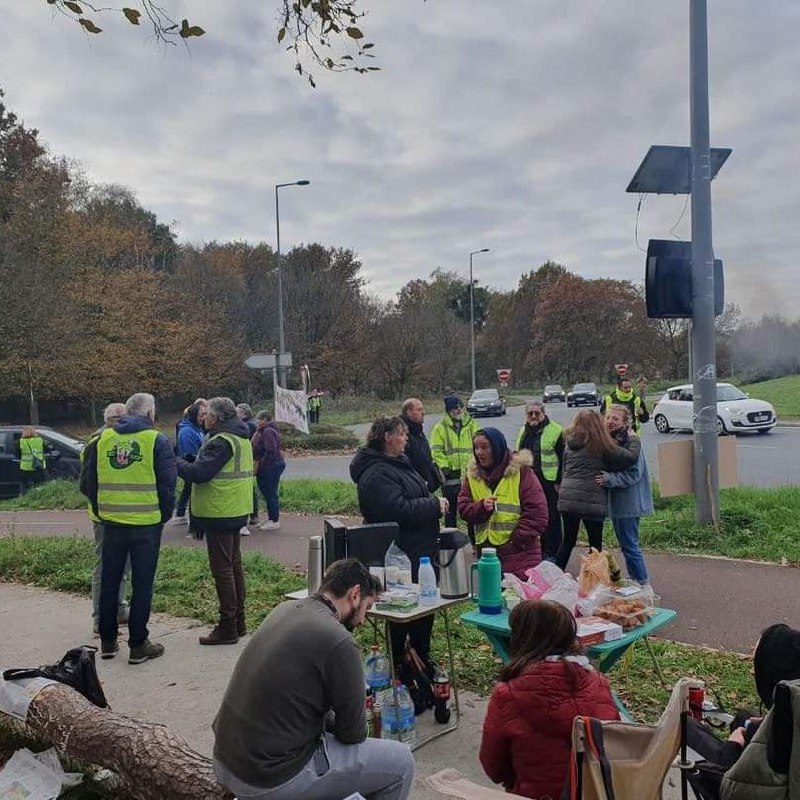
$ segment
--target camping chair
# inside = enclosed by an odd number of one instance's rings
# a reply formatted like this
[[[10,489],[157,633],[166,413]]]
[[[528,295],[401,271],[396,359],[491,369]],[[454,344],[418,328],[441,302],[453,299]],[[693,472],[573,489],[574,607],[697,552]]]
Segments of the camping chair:
[[[570,770],[565,796],[571,800],[658,800],[666,776],[676,756],[680,751],[681,798],[688,799],[688,775],[695,765],[687,759],[686,724],[689,713],[688,690],[698,682],[684,678],[676,682],[665,710],[656,726],[618,721],[604,721],[582,716],[576,717],[573,724]]]

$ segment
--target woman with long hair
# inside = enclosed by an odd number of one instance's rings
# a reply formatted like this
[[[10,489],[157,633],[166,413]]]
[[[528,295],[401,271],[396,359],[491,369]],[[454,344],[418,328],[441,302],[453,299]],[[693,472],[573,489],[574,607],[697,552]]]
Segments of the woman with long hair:
[[[637,462],[641,447],[639,439],[632,434],[626,448],[618,445],[606,428],[602,417],[594,411],[582,410],[575,417],[572,423],[564,432],[565,448],[562,480],[559,492],[558,510],[562,514],[564,537],[554,563],[566,570],[582,521],[587,532],[590,545],[597,550],[602,550],[603,526],[608,507],[606,492],[603,486],[596,483],[596,476],[603,471],[617,471],[631,466]]]
[[[517,605],[508,616],[511,633],[509,649],[511,659],[501,672],[500,681],[493,690],[484,724],[479,759],[491,781],[503,784],[507,791],[529,798],[560,797],[567,778],[571,744],[572,725],[575,716],[584,715],[607,720],[620,719],[607,679],[592,667],[576,639],[576,620],[568,609],[552,601],[528,600]]]

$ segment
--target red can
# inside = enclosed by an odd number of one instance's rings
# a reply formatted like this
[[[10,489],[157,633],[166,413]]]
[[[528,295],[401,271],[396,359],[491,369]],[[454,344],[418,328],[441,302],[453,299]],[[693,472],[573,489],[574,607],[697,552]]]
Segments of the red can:
[[[703,687],[689,687],[689,708],[693,718],[699,721],[703,721],[703,707],[705,696],[705,691]]]

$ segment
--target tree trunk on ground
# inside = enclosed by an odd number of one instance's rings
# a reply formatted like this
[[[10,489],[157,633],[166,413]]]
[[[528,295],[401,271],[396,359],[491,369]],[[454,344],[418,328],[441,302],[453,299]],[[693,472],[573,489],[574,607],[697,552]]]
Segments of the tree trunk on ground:
[[[29,706],[26,723],[29,730],[37,739],[55,747],[59,754],[78,761],[106,768],[117,774],[132,798],[139,800],[228,800],[233,797],[216,779],[209,759],[196,752],[181,738],[162,725],[138,721],[124,715],[96,707],[70,687],[58,683],[41,689]]]

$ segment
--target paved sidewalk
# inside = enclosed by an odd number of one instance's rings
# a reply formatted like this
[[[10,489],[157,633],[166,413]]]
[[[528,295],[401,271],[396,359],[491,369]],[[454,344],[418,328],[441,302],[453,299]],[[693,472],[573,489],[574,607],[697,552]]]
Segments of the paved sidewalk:
[[[762,629],[773,623],[784,622],[796,627],[800,622],[800,569],[776,565],[709,557],[683,556],[649,551],[646,555],[653,585],[661,596],[662,606],[678,611],[677,620],[664,631],[664,636],[680,642],[748,653],[753,650]],[[253,535],[243,538],[243,549],[259,551],[278,560],[289,568],[306,571],[308,536],[322,534],[322,516],[285,514],[281,518],[281,530],[272,532],[253,531]],[[91,524],[83,511],[26,511],[22,512],[0,512],[0,535],[68,535],[93,536]],[[164,531],[164,544],[204,548],[204,543],[188,538],[185,526],[168,523]],[[575,556],[570,568],[576,573],[577,565]]]

